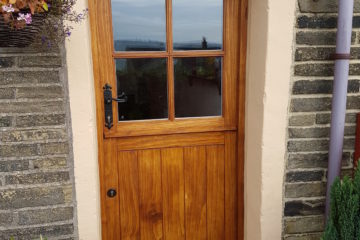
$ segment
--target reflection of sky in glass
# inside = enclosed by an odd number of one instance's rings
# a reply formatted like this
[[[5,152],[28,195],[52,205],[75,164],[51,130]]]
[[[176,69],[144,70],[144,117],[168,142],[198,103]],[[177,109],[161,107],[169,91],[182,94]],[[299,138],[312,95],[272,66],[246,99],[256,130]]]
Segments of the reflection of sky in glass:
[[[165,0],[112,0],[112,12],[113,24],[114,40],[124,40],[157,41],[166,42],[166,15]]]
[[[166,39],[166,7],[165,0],[112,0],[112,9],[113,27],[115,46],[115,50],[164,50],[164,45],[159,45],[159,42],[165,43]],[[201,48],[201,44],[204,36],[209,45],[208,49],[214,48],[218,49],[221,48],[222,42],[223,0],[173,0],[173,31],[175,48]],[[143,44],[151,40],[154,43]],[[121,44],[118,40],[122,40]],[[132,43],[128,42],[130,39]]]
[[[223,5],[223,0],[173,0],[173,27],[174,43],[187,42],[200,42],[204,36],[208,43],[215,43],[222,44],[222,27]]]

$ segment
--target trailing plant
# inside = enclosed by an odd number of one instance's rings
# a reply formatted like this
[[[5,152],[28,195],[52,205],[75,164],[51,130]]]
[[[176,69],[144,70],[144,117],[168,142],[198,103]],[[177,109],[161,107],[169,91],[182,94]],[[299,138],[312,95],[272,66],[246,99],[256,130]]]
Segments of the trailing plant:
[[[342,181],[338,178],[334,181],[331,190],[331,205],[330,214],[322,240],[360,240],[360,169],[358,168],[353,179],[351,179],[346,175]]]
[[[70,36],[73,29],[73,23],[78,23],[85,19],[87,15],[87,8],[80,13],[73,10],[77,0],[0,0],[0,15],[2,19],[9,27],[15,31],[30,27],[35,19],[41,18],[41,31],[38,33],[37,40],[43,44],[49,45],[58,43]]]

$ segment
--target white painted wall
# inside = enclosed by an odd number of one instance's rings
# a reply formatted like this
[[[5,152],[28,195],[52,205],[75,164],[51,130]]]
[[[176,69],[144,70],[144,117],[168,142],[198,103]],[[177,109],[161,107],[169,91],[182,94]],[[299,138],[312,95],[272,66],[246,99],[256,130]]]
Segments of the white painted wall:
[[[79,25],[76,25],[69,41],[66,42],[70,104],[72,122],[73,140],[75,184],[77,204],[77,213],[79,237],[80,240],[101,240],[101,223],[100,200],[99,173],[97,155],[96,110],[91,47],[91,39],[89,25],[89,18]],[[77,0],[77,8],[79,12],[87,8],[87,0]]]
[[[284,172],[285,164],[287,116],[289,99],[290,81],[292,74],[292,50],[294,31],[295,9],[295,0],[249,0],[248,66],[247,71],[246,107],[245,176],[245,240],[267,240],[281,239],[282,229],[282,219],[283,205],[282,201]]]
[[[289,98],[289,88],[291,74],[292,48],[295,13],[295,0],[249,0],[249,39],[248,54],[246,119],[245,168],[245,240],[281,239],[282,221],[282,198],[286,145],[287,110]],[[70,41],[66,43],[71,114],[72,121],[76,195],[79,236],[80,240],[101,240],[101,231],[99,180],[97,156],[97,149],[94,83],[92,71],[91,48],[89,26],[89,21],[76,26]],[[87,7],[87,0],[78,0],[78,9],[83,9]]]

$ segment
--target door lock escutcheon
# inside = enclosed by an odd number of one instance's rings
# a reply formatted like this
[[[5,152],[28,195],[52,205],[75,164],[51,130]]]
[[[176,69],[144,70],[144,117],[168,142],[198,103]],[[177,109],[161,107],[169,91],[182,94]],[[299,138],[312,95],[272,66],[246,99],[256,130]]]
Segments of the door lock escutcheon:
[[[117,193],[115,189],[109,189],[107,192],[107,196],[110,198],[114,198],[117,194]]]
[[[112,89],[111,85],[107,84],[105,84],[103,88],[104,92],[104,103],[105,123],[105,127],[108,127],[106,128],[111,129],[113,126],[113,115],[112,102],[114,101],[118,103],[126,103],[128,99],[127,95],[123,92],[117,97],[119,98],[113,98],[112,95]]]

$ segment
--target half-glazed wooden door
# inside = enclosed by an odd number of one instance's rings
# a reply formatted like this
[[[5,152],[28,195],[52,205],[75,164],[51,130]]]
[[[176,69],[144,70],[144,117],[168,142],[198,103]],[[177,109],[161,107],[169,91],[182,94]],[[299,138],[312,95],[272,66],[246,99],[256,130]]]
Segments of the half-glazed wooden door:
[[[240,239],[242,235],[238,211],[242,204],[238,177],[242,167],[242,160],[237,151],[242,132],[239,127],[239,120],[242,116],[242,86],[239,82],[239,52],[240,0],[89,0],[91,18],[94,71],[97,101],[97,111],[102,217],[102,234],[104,240],[121,239],[167,240]]]

